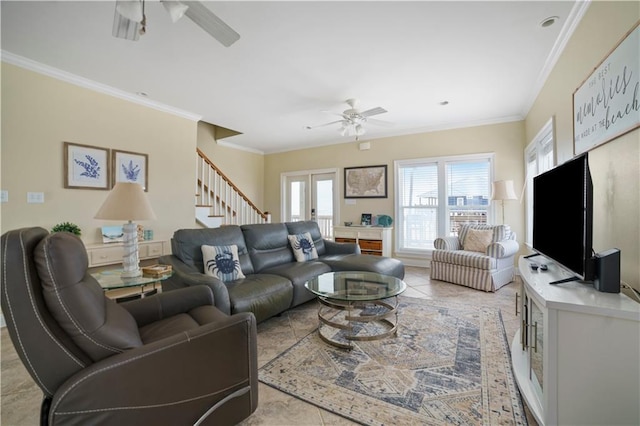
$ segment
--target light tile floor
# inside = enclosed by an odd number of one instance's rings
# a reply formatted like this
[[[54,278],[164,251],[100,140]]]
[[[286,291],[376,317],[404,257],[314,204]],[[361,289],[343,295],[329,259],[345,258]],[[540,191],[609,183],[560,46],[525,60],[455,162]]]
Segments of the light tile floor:
[[[39,424],[39,410],[42,394],[24,368],[10,340],[5,327],[0,333],[1,355],[1,391],[0,424],[4,426],[34,426]],[[500,308],[507,335],[510,343],[518,327],[518,320],[515,314],[515,293],[521,288],[519,279],[494,293],[487,293],[448,283],[430,280],[427,268],[407,267],[405,279],[408,287],[403,296],[428,299],[443,298],[455,298],[459,302]],[[260,383],[259,388],[259,406],[255,413],[242,423],[243,426],[254,425],[351,425],[355,423]],[[314,330],[317,324],[317,306],[315,302],[310,302],[292,310],[289,315],[272,318],[258,325],[258,366],[262,366]],[[528,412],[529,424],[536,426],[535,421]]]

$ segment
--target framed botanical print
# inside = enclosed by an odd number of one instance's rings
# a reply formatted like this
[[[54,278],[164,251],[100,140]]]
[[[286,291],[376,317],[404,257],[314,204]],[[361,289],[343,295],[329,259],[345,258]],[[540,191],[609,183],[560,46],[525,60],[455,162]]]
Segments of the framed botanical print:
[[[145,191],[148,191],[148,155],[146,154],[117,150],[113,149],[112,154],[113,180],[113,185],[119,182],[127,182],[138,183],[142,185]]]
[[[64,152],[64,188],[81,189],[91,189],[108,190],[110,186],[109,149],[86,145],[64,142],[63,146]]]

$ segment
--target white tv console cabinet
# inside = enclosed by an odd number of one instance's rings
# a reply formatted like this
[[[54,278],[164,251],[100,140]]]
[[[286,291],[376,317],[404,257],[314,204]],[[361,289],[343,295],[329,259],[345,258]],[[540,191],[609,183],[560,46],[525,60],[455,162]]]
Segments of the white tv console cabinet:
[[[541,256],[529,259],[519,258],[519,268],[523,282],[523,292],[517,304],[522,325],[513,339],[511,353],[515,377],[524,399],[540,425],[640,425],[640,305],[626,295],[598,292],[590,283],[572,282],[550,285],[551,281],[567,278],[569,274]],[[548,271],[532,271],[530,261],[548,264]]]

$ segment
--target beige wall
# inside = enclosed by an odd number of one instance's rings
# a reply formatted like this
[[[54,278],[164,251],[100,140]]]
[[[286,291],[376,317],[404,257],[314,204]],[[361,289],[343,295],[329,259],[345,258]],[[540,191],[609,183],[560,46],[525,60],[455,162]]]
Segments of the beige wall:
[[[264,181],[264,155],[225,146],[217,143],[215,138],[213,125],[203,122],[198,122],[198,133],[197,146],[226,175],[258,208],[263,209]],[[228,139],[232,141],[233,137]]]
[[[197,132],[196,122],[142,106],[3,63],[2,68],[2,96],[1,189],[9,191],[9,202],[2,204],[1,229],[3,233],[11,229],[36,225],[49,229],[58,222],[69,221],[81,226],[85,243],[101,242],[99,228],[104,225],[115,225],[115,222],[95,220],[93,217],[107,195],[107,191],[97,190],[65,189],[63,174],[63,141],[149,154],[149,198],[158,220],[139,222],[144,226],[154,230],[155,239],[169,239],[175,229],[194,226],[193,169]],[[45,204],[26,204],[26,192],[44,192]]]
[[[513,179],[517,189],[522,187],[524,177],[523,166],[523,150],[525,145],[524,122],[515,122],[457,129],[380,139],[370,141],[371,149],[364,151],[359,151],[359,143],[363,141],[267,155],[265,161],[265,206],[272,212],[274,221],[281,221],[280,194],[280,175],[285,172],[329,168],[338,168],[340,176],[340,216],[336,222],[350,221],[358,222],[362,213],[387,214],[394,218],[394,160],[481,153],[494,153],[495,179]],[[389,197],[385,199],[358,199],[356,205],[346,205],[343,196],[342,169],[347,166],[388,165],[388,189]],[[524,234],[523,207],[517,202],[505,202],[505,222],[510,224],[521,239]],[[496,209],[496,214],[501,214],[501,210]]]
[[[640,18],[640,2],[594,2],[590,6],[544,86],[539,96],[527,117],[525,124],[527,141],[531,140],[550,117],[556,116],[557,159],[560,164],[573,156],[572,94]],[[599,252],[615,247],[621,249],[622,265],[622,280],[640,290],[640,128],[636,130],[590,151],[589,158],[594,187],[594,251]]]

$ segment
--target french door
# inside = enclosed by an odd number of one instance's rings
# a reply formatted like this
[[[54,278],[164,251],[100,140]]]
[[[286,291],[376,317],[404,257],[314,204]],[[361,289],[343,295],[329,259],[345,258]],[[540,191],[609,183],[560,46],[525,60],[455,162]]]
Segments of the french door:
[[[313,220],[317,222],[323,237],[331,239],[333,235],[333,227],[334,221],[337,217],[337,170],[322,170],[320,171],[313,171],[286,173],[282,175],[283,189],[283,216],[286,221],[292,221]]]

